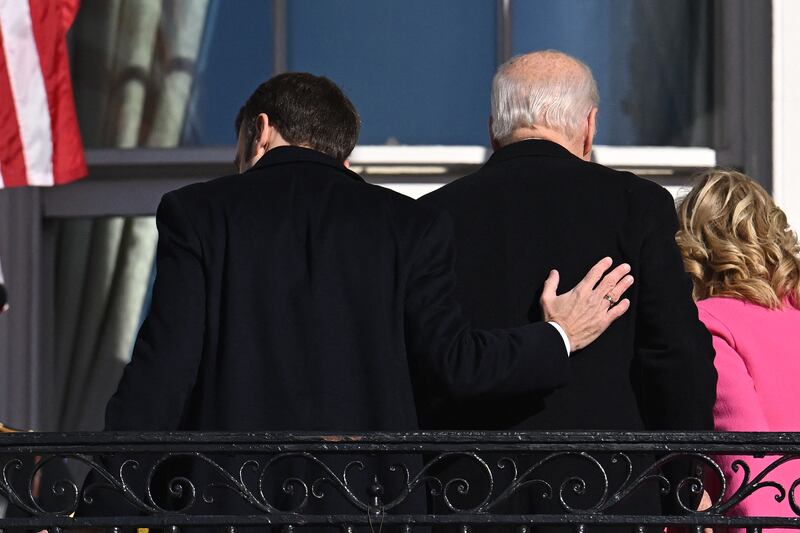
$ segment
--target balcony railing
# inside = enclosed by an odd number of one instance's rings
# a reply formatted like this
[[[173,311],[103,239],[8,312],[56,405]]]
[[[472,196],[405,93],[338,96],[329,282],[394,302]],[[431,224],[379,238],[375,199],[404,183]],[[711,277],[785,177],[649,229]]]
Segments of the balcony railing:
[[[362,526],[409,532],[416,526],[458,525],[465,532],[470,526],[493,525],[518,533],[540,525],[567,525],[582,531],[598,525],[620,525],[642,532],[646,526],[743,527],[755,532],[764,527],[800,528],[800,507],[795,493],[800,481],[800,433],[450,432],[327,434],[297,433],[24,433],[0,435],[0,496],[6,500],[5,516],[0,519],[0,529],[14,528],[58,530],[62,528],[226,526],[231,533],[239,526],[271,525],[299,531],[309,526],[334,525],[346,531]],[[732,516],[729,510],[749,498],[764,498],[765,492],[772,505],[769,516]],[[648,500],[666,503],[663,511],[630,512],[625,503]],[[737,456],[735,486],[728,486],[720,461],[727,456]],[[697,501],[705,489],[712,495],[712,507],[697,512]]]

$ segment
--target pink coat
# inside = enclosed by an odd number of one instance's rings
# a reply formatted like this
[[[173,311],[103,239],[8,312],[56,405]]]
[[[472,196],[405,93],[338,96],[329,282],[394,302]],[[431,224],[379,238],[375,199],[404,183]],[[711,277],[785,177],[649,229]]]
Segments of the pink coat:
[[[800,311],[786,304],[782,310],[772,310],[731,298],[715,297],[698,302],[699,316],[713,336],[713,344],[716,351],[715,366],[718,372],[717,397],[714,409],[715,430],[720,431],[800,431]],[[775,502],[776,488],[764,487],[749,496],[730,512],[734,516],[796,516],[790,508],[788,496],[781,502]],[[780,483],[788,490],[796,479],[800,478],[800,459],[786,463],[773,471],[766,478]],[[728,479],[727,496],[733,493],[741,484],[744,471],[732,472],[732,462],[737,458],[730,456],[717,458]],[[773,461],[769,457],[755,460],[751,457],[742,457],[751,467],[751,480]],[[795,493],[800,504],[800,488]]]

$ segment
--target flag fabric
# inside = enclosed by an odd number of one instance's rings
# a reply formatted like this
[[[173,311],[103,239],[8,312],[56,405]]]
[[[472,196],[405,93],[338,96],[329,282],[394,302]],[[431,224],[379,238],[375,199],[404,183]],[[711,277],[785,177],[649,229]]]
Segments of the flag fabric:
[[[87,170],[77,120],[69,70],[66,41],[66,34],[78,10],[79,0],[0,0],[0,188],[27,185],[46,186],[66,183],[87,175]]]

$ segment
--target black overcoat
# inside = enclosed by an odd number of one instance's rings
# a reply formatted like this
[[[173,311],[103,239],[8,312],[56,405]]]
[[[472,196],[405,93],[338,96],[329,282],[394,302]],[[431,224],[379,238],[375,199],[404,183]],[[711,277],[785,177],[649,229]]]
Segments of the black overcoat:
[[[250,171],[183,188],[165,195],[156,214],[159,233],[157,271],[151,308],[136,341],[133,356],[106,411],[106,430],[301,431],[345,433],[373,430],[413,431],[419,428],[414,389],[435,390],[452,397],[518,395],[562,385],[568,377],[567,354],[557,330],[546,323],[529,324],[507,331],[472,330],[454,300],[454,254],[449,216],[387,189],[368,184],[339,163],[317,151],[298,147],[281,147],[268,151]],[[301,475],[301,465],[286,469],[287,475]]]
[[[522,430],[711,430],[716,379],[710,335],[700,321],[691,296],[691,286],[674,239],[677,223],[673,199],[666,189],[653,182],[578,158],[558,144],[543,140],[525,140],[498,149],[481,169],[421,198],[421,203],[442,208],[453,216],[456,240],[457,298],[474,325],[485,328],[509,327],[540,319],[538,300],[544,280],[552,268],[561,275],[560,292],[573,287],[594,263],[606,255],[631,265],[635,283],[625,296],[631,300],[631,309],[592,344],[570,356],[570,384],[550,394],[522,395],[512,400],[480,398],[454,402],[445,398],[423,402],[423,425],[428,428]],[[573,462],[554,461],[540,471],[557,486],[576,467],[596,486],[604,484],[596,473]],[[509,512],[563,512],[557,497],[541,499],[535,486]],[[655,483],[614,510],[637,512],[659,512]],[[590,491],[578,504],[590,507],[597,494]],[[644,468],[649,461],[637,461],[637,467]]]

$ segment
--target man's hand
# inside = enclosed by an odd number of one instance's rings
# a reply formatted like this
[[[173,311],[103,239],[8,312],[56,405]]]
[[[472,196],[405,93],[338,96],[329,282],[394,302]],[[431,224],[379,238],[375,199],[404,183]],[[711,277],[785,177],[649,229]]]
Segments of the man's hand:
[[[629,299],[619,300],[625,291],[633,284],[633,277],[629,275],[630,265],[622,264],[603,277],[603,273],[612,266],[613,260],[607,257],[594,265],[585,277],[570,291],[561,295],[556,294],[560,277],[556,270],[551,271],[545,282],[540,302],[545,320],[556,322],[565,332],[568,338],[573,352],[586,346],[596,339],[618,318],[628,310],[630,303]]]

